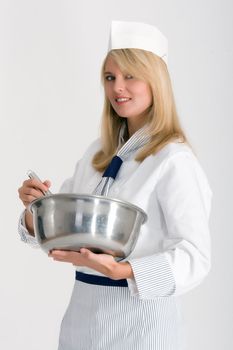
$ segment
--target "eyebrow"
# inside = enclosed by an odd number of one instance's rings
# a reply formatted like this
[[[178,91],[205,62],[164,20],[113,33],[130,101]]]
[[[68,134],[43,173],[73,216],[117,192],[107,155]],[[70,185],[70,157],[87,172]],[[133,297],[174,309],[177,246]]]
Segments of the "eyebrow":
[[[111,72],[104,72],[104,74],[114,74]]]

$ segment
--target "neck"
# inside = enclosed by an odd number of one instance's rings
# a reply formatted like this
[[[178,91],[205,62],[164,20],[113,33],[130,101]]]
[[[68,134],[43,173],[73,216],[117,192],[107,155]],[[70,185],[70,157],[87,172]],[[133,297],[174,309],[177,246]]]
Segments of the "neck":
[[[148,108],[142,113],[136,116],[134,116],[126,118],[128,128],[129,138],[137,131],[140,129],[149,122],[150,116],[150,108]]]
[[[127,125],[128,129],[129,138],[136,132],[144,126],[147,122],[145,119],[140,121],[137,121],[137,123],[133,122],[128,119],[127,121]]]

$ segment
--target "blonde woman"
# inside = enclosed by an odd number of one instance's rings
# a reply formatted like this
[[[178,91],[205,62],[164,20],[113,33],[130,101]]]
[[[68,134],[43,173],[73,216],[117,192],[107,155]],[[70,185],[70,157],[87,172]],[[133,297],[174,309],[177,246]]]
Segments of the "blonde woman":
[[[192,151],[181,128],[177,114],[167,64],[167,41],[163,34],[156,28],[146,24],[130,22],[112,22],[109,50],[102,67],[102,78],[105,94],[101,137],[90,145],[82,159],[78,162],[73,176],[64,182],[60,192],[101,194],[108,188],[108,196],[125,200],[141,207],[148,214],[148,219],[141,229],[138,241],[132,253],[123,262],[116,262],[112,256],[105,254],[96,254],[84,248],[77,252],[54,250],[48,255],[56,261],[68,262],[76,266],[76,279],[70,303],[62,322],[59,343],[59,350],[105,350],[153,350],[180,350],[183,343],[180,325],[180,316],[177,297],[190,290],[202,282],[210,268],[210,245],[208,221],[210,211],[211,193],[206,177],[198,161]],[[41,191],[46,191],[51,184],[47,182],[41,183],[35,180],[26,180],[19,190],[19,196],[26,207],[34,199],[42,196]],[[22,216],[19,230],[23,240],[30,242],[34,241],[32,215],[26,210]],[[110,175],[114,169],[114,177]]]

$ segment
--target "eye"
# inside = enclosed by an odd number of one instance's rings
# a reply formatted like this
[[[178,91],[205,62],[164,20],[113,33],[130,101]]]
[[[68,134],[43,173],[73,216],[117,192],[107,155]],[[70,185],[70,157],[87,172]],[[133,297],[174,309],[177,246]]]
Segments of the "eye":
[[[105,75],[105,80],[110,81],[114,80],[116,78],[112,75],[107,75],[106,77]]]

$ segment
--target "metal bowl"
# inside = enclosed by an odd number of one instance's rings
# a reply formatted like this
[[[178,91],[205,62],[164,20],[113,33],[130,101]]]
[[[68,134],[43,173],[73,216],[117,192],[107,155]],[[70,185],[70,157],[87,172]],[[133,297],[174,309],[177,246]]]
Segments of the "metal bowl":
[[[138,207],[127,202],[107,197],[93,195],[63,194],[53,194],[35,200],[28,206],[33,215],[34,227],[35,235],[40,246],[47,253],[53,249],[59,249],[79,251],[81,247],[85,247],[96,253],[105,253],[115,256],[116,260],[120,260],[128,256],[132,251],[137,241],[141,225],[146,221],[147,217],[146,213]]]

